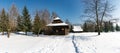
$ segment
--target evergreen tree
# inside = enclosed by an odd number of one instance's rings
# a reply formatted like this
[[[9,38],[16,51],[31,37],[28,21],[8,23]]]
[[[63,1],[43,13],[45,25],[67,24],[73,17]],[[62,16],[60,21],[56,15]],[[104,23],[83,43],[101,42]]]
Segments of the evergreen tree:
[[[87,23],[85,22],[83,26],[83,31],[86,32],[87,32]]]
[[[11,29],[10,24],[11,19],[10,21],[9,19],[9,14],[6,15],[5,23],[7,34],[8,39],[10,36]]]
[[[112,24],[109,20],[110,30],[110,31],[114,32],[114,28],[113,23]]]
[[[110,22],[106,21],[108,22],[104,22],[104,30],[105,32],[112,31],[113,33],[114,30],[113,23],[109,21]]]
[[[28,10],[26,6],[25,6],[22,13],[23,17],[22,15],[23,19],[23,27],[26,34],[28,33],[26,32],[30,32],[32,27],[30,16]]]
[[[34,19],[33,28],[33,29],[34,34],[38,34],[36,35],[38,36],[41,30],[41,21],[39,16],[37,12],[36,15]]]
[[[1,23],[1,25],[2,35],[4,35],[4,33],[6,30],[6,23],[7,23],[9,22],[5,20],[7,20],[6,14],[4,8],[2,10],[0,23]]]
[[[17,31],[23,31],[23,25],[21,16],[18,16],[17,19]]]
[[[114,32],[114,27],[115,26],[111,25],[111,31]]]
[[[107,32],[108,32],[110,28],[109,27],[109,23],[108,22],[104,22],[104,31]]]
[[[1,25],[0,26],[2,31],[2,35],[4,35],[4,32],[7,32],[7,36],[9,39],[10,35],[10,27],[9,23],[10,25],[9,21],[10,21],[8,17],[8,15],[5,11],[4,8],[3,8],[0,21]]]
[[[118,24],[116,24],[116,31],[119,31],[120,30],[120,26],[119,28]]]
[[[86,32],[95,32],[96,28],[95,27],[95,22],[94,22],[90,20],[86,20],[84,24],[83,25],[83,31]]]

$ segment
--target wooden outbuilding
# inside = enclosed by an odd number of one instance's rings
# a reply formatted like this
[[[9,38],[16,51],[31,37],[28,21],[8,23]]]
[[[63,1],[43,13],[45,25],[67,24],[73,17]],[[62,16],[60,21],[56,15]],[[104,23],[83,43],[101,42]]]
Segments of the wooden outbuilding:
[[[67,35],[69,32],[69,28],[68,24],[64,23],[59,17],[57,17],[53,19],[52,23],[51,23],[47,25],[46,26],[50,28],[52,29],[48,32],[51,32],[47,35]]]
[[[73,25],[73,32],[75,33],[79,33],[83,32],[83,30],[81,26],[79,25]]]

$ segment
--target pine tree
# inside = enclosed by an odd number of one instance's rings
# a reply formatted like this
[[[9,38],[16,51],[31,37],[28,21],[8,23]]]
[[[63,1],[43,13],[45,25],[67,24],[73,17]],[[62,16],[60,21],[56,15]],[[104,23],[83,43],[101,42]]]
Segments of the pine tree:
[[[116,24],[116,31],[119,31],[120,30],[120,26],[119,28],[118,24]]]
[[[39,16],[37,12],[36,15],[34,19],[33,28],[33,33],[36,34],[38,35],[36,36],[38,36],[41,30],[41,21]]]
[[[114,30],[113,23],[109,21],[110,22],[106,21],[108,22],[104,22],[104,30],[105,32],[112,31],[113,33]]]
[[[30,32],[32,27],[30,16],[28,10],[26,6],[25,6],[22,13],[23,17],[22,15],[23,19],[23,28],[27,36],[27,32]]]
[[[8,39],[10,36],[11,29],[10,22],[12,20],[9,20],[9,14],[6,15],[5,23],[7,34]]]
[[[7,32],[7,36],[9,39],[10,35],[10,27],[9,23],[10,25],[9,21],[10,21],[8,17],[8,15],[5,11],[4,8],[3,8],[0,21],[1,25],[0,26],[2,31],[2,35],[4,35],[4,32]]]
[[[104,22],[104,31],[107,32],[109,31],[110,27],[109,28],[109,23],[108,22]]]
[[[17,19],[17,31],[23,31],[23,25],[21,16],[18,16]]]
[[[114,32],[114,28],[113,23],[112,24],[109,20],[110,30],[110,31]]]
[[[87,32],[87,23],[85,22],[83,26],[83,31],[86,32]]]
[[[2,35],[4,35],[4,33],[6,30],[6,14],[4,8],[2,10],[0,23],[1,23],[1,25]]]
[[[111,27],[111,31],[114,32],[114,27],[112,23]]]

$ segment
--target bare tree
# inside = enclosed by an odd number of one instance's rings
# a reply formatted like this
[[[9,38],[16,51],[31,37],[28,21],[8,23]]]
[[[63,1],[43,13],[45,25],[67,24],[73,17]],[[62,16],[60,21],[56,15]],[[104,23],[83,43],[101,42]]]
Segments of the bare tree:
[[[16,30],[17,22],[17,18],[19,14],[17,9],[15,5],[16,4],[13,4],[10,9],[9,12],[9,17],[10,23],[9,21],[11,31],[15,31]]]
[[[48,10],[46,9],[44,10],[43,10],[42,14],[42,18],[46,23],[47,24],[51,23],[50,22],[50,14]]]
[[[85,15],[84,16],[89,18],[93,18],[91,19],[94,20],[95,24],[96,23],[98,35],[100,35],[100,32],[102,24],[104,19],[108,17],[113,17],[111,16],[111,12],[112,12],[114,8],[113,5],[110,4],[108,0],[84,0],[85,8],[85,13],[84,11]]]
[[[48,10],[46,9],[42,10],[41,9],[38,13],[39,16],[41,20],[42,25],[41,23],[42,27],[41,26],[42,30],[46,29],[47,27],[45,26],[51,22],[50,14]]]
[[[52,12],[52,18],[58,17],[57,13],[56,12]]]

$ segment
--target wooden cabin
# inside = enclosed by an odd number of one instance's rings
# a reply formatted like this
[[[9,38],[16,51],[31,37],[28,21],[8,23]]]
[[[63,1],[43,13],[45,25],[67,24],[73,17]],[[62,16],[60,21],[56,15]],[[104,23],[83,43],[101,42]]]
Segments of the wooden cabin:
[[[59,17],[57,17],[53,19],[52,23],[48,24],[47,27],[52,29],[49,31],[49,34],[45,33],[48,35],[67,35],[69,32],[69,28],[68,24],[64,23]]]

